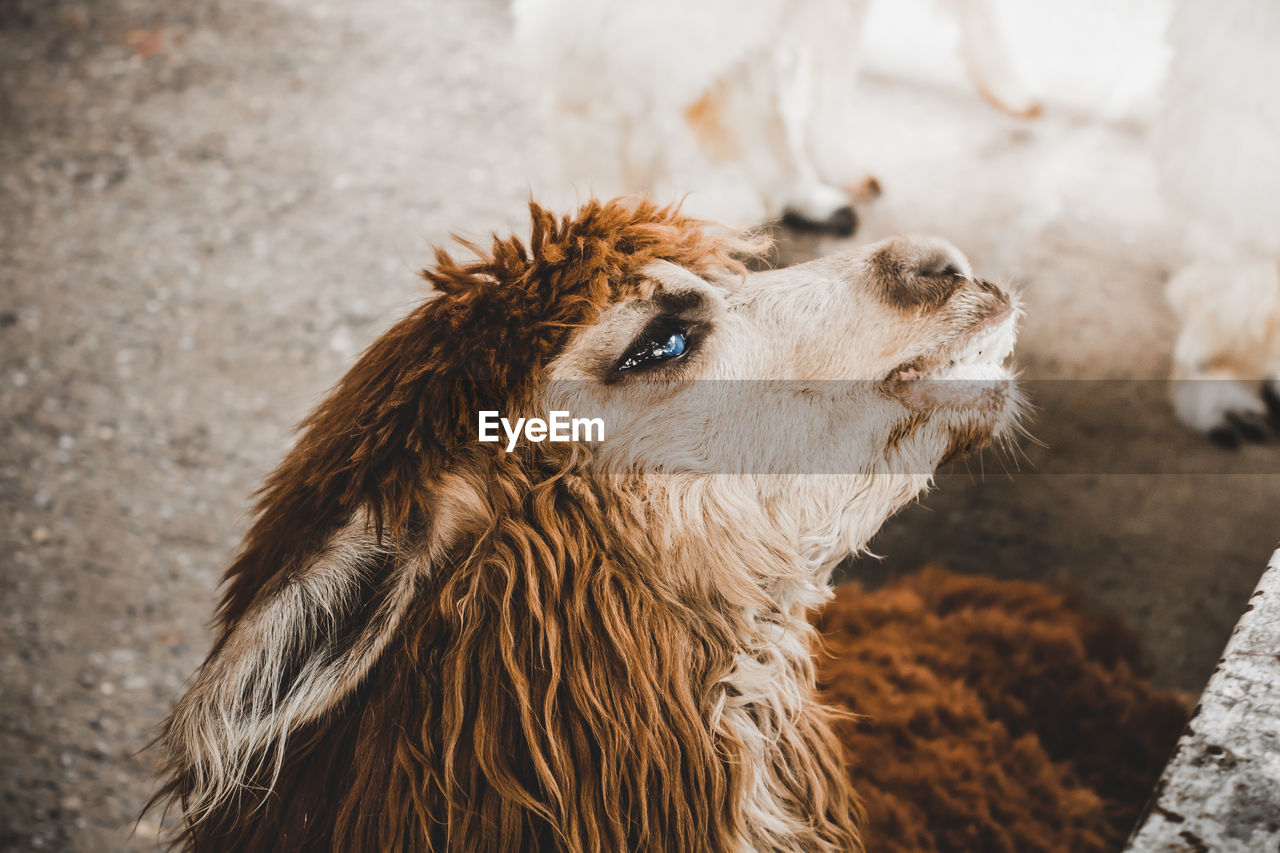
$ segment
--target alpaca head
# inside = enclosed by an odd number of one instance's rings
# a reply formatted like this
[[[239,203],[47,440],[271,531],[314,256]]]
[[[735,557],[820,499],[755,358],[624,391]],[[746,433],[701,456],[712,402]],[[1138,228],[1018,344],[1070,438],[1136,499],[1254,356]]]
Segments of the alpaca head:
[[[921,491],[940,462],[1004,435],[1016,418],[1020,400],[1005,362],[1013,348],[1018,309],[1008,293],[972,275],[965,257],[940,240],[897,238],[790,268],[735,277],[702,273],[659,258],[644,265],[637,291],[604,307],[596,321],[575,331],[549,365],[540,408],[596,415],[605,426],[605,440],[593,444],[589,470],[643,475],[646,489],[665,496],[672,511],[656,524],[711,549],[735,550],[735,543],[774,537],[798,545],[801,557],[816,567],[828,567],[863,545],[889,515]],[[717,521],[723,543],[712,544]]]
[[[499,240],[462,264],[441,251],[426,276],[438,292],[374,343],[305,423],[298,443],[263,487],[256,521],[228,577],[216,646],[164,729],[172,793],[182,798],[189,822],[229,828],[247,814],[284,833],[290,807],[310,833],[320,812],[336,815],[324,838],[369,838],[366,822],[443,836],[463,850],[486,833],[540,834],[566,845],[651,848],[657,839],[720,837],[758,846],[769,832],[835,821],[836,799],[806,794],[806,814],[749,821],[747,800],[797,801],[745,766],[766,747],[789,757],[783,778],[835,779],[839,769],[783,705],[777,671],[804,676],[807,649],[773,629],[821,597],[824,573],[923,487],[939,461],[982,444],[1008,427],[1018,402],[1002,362],[1011,350],[1016,310],[1005,292],[972,276],[962,255],[940,241],[897,239],[785,270],[748,274],[738,258],[753,247],[647,203],[592,203],[563,220],[534,206],[531,241]],[[512,422],[556,409],[602,419],[603,439],[577,443],[477,441],[477,414],[492,409]],[[725,721],[751,702],[775,710],[788,729],[755,742]],[[353,788],[341,795],[317,781],[316,762],[340,763]],[[376,789],[377,820],[360,796]],[[789,664],[768,669],[786,641]],[[740,678],[746,664],[774,674]]]

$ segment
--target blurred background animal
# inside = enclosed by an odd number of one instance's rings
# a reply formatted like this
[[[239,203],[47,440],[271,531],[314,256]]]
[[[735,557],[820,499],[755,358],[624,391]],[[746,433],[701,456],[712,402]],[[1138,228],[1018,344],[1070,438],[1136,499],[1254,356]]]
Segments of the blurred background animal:
[[[777,217],[794,226],[850,234],[855,230],[854,196],[875,194],[874,178],[842,187],[816,164],[814,138],[858,133],[858,124],[875,118],[856,115],[848,96],[857,76],[860,56],[859,39],[869,0],[768,0],[744,4],[726,0],[656,0],[647,3],[595,2],[591,0],[515,0],[516,35],[542,87],[546,113],[566,182],[594,194],[641,193],[665,202],[693,192],[688,209],[736,225]],[[1034,116],[1040,107],[1027,92],[1011,62],[991,0],[956,0],[946,4],[960,24],[959,49],[970,77],[984,97],[1005,111]]]
[[[1096,7],[1073,18],[1054,5],[1032,13],[1000,0],[949,0],[903,13],[894,25],[920,34],[920,54],[891,60],[893,74],[913,64],[933,83],[930,66],[961,66],[973,90],[1011,116],[1038,116],[1042,108],[1149,129],[1155,181],[1174,216],[1168,225],[1177,245],[1165,251],[1176,264],[1166,292],[1179,328],[1171,348],[1174,408],[1180,421],[1224,446],[1268,437],[1280,408],[1275,381],[1280,374],[1280,217],[1280,100],[1268,88],[1280,69],[1272,43],[1280,28],[1280,11],[1262,0],[1229,0],[1225,4],[1144,2],[1125,13]],[[877,159],[856,150],[882,116],[854,97],[856,78],[878,46],[861,40],[879,6],[870,0],[778,0],[745,6],[722,0],[683,4],[668,0],[640,5],[572,0],[515,0],[516,38],[538,84],[564,187],[583,192],[633,192],[668,201],[689,193],[687,210],[739,225],[778,217],[793,226],[850,235],[858,222],[854,204],[879,192]],[[1056,25],[1089,40],[1074,82],[1063,72],[1063,38],[1051,38]],[[976,152],[956,148],[947,166],[955,171],[972,162]],[[955,37],[939,51],[938,33],[946,23]],[[912,180],[942,181],[922,168]],[[1079,29],[1086,19],[1096,19],[1096,32]],[[1099,85],[1099,68],[1115,85]]]
[[[1179,266],[1169,282],[1168,297],[1180,324],[1173,354],[1172,395],[1178,416],[1190,427],[1227,446],[1264,438],[1272,431],[1266,421],[1280,414],[1280,199],[1280,54],[1280,5],[1268,0],[1224,0],[1215,3],[1185,2],[1176,5],[1167,34],[1172,59],[1152,134],[1162,186],[1185,231]]]

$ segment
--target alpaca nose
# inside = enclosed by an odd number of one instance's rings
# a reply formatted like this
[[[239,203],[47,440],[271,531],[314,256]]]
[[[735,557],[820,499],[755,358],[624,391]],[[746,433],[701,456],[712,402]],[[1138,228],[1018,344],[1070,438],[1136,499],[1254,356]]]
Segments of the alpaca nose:
[[[1012,300],[1009,292],[997,285],[984,279],[971,279],[971,283],[984,293],[996,299],[999,303],[1007,306],[1012,304]]]
[[[889,304],[903,310],[936,309],[945,304],[958,290],[967,285],[975,285],[998,292],[994,285],[974,280],[969,260],[955,247],[943,239],[927,237],[893,237],[870,246],[867,264],[874,285],[883,299]]]

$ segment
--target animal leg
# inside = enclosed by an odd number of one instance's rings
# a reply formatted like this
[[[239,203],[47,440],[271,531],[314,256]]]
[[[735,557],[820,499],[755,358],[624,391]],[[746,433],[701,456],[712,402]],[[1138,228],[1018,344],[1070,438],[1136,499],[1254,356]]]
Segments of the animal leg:
[[[960,49],[968,74],[984,99],[1000,110],[1018,118],[1032,118],[1040,115],[1043,106],[1027,90],[1011,59],[1008,41],[998,24],[991,0],[956,0],[956,11],[960,29]]]
[[[777,90],[773,118],[780,130],[772,136],[779,141],[778,156],[785,165],[789,178],[789,187],[783,202],[783,222],[792,227],[814,230],[825,230],[844,236],[852,235],[856,229],[857,219],[849,192],[822,181],[811,159],[809,141],[810,114],[815,103],[813,56],[812,50],[796,47],[780,51],[777,58],[779,86]]]
[[[1187,425],[1221,446],[1235,448],[1245,441],[1263,441],[1272,435],[1271,423],[1280,423],[1280,269],[1274,261],[1246,261],[1233,264],[1197,262],[1179,271],[1170,281],[1168,295],[1181,324],[1174,350],[1171,395],[1176,414]]]
[[[769,215],[781,217],[788,225],[849,235],[856,229],[856,218],[849,193],[822,181],[808,154],[805,125],[811,94],[806,81],[804,49],[791,44],[776,48],[771,62],[757,57],[739,67],[685,111],[685,118],[704,154],[714,163],[734,163],[758,195]]]

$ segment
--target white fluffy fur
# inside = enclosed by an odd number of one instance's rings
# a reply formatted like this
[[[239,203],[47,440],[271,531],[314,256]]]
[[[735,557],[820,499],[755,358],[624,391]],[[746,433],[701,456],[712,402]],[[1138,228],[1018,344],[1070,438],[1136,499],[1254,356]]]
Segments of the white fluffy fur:
[[[1174,216],[1186,223],[1187,260],[1170,281],[1168,296],[1181,325],[1174,353],[1174,380],[1219,380],[1173,384],[1177,414],[1192,428],[1206,432],[1226,425],[1229,415],[1260,414],[1265,410],[1258,393],[1262,381],[1280,376],[1280,98],[1275,91],[1280,75],[1280,5],[1268,0],[1221,0],[1217,2],[1184,2],[1177,5],[1167,36],[1173,57],[1154,136],[1161,177]]]
[[[640,4],[605,0],[514,0],[517,38],[545,97],[547,114],[565,181],[585,194],[646,193],[664,202],[692,192],[685,209],[697,215],[742,225],[790,211],[820,223],[851,202],[849,192],[825,181],[814,164],[813,139],[822,129],[856,127],[852,122],[826,120],[829,115],[849,112],[859,55],[858,42],[868,0],[697,0],[649,0]],[[1000,107],[1016,114],[1033,114],[1037,108],[1014,72],[989,0],[953,0],[962,31],[961,50],[971,76],[981,92]]]

